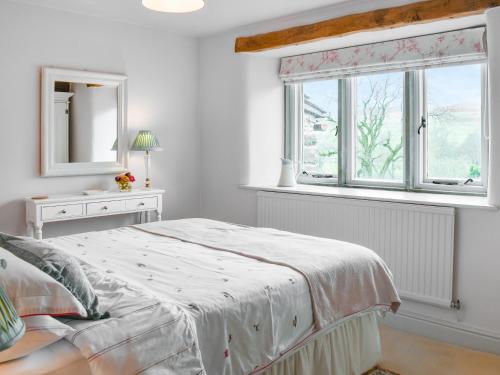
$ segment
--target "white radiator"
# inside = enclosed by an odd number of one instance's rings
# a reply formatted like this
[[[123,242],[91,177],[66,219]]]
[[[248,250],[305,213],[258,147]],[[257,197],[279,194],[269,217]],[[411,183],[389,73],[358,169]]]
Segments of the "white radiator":
[[[402,298],[440,306],[449,307],[452,301],[454,246],[454,208],[372,201],[366,200],[266,192],[258,192],[258,226],[269,227],[299,233],[341,240],[359,244],[372,249],[383,258],[393,273],[396,285]]]

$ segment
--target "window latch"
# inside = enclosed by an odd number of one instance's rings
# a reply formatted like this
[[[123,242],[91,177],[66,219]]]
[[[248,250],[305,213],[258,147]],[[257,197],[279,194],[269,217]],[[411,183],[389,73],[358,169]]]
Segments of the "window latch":
[[[427,120],[422,115],[421,123],[417,131],[417,132],[420,136],[422,128],[424,128],[425,129],[427,125]]]
[[[456,181],[448,180],[436,180],[432,181],[433,184],[442,185],[446,185],[450,186],[455,185],[460,185],[460,183]],[[466,185],[470,183],[473,183],[474,181],[471,177],[464,182],[463,181],[463,185]]]
[[[311,176],[314,178],[333,178],[334,176],[330,174],[312,174]]]
[[[456,181],[438,180],[434,180],[433,179],[432,184],[441,185],[445,185],[449,186],[458,185],[458,182]]]
[[[475,181],[471,178],[468,178],[464,183],[464,185],[466,185],[470,183],[472,183]]]

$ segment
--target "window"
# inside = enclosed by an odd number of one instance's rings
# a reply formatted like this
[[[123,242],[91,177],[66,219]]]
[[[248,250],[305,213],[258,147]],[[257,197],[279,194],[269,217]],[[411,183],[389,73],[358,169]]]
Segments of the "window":
[[[466,182],[472,186],[481,186],[483,178],[482,174],[486,158],[482,151],[486,151],[486,146],[483,141],[482,130],[483,126],[482,81],[482,67],[478,65],[463,65],[450,67],[429,69],[424,72],[424,118],[426,122],[426,127],[420,138],[422,154],[422,182],[429,184],[458,184]]]
[[[302,87],[303,93],[302,107],[301,156],[301,160],[303,175],[318,179],[337,179],[338,173],[338,80],[324,80],[322,81],[310,82],[304,83]]]
[[[355,181],[385,181],[403,184],[404,180],[404,124],[403,111],[404,73],[389,73],[375,75],[361,76],[353,79],[355,93],[354,132],[354,138],[352,142],[355,155],[353,175]]]
[[[405,72],[386,72],[360,75],[342,79],[325,79],[288,84],[286,88],[287,129],[286,156],[297,161],[300,169],[299,183],[328,184],[344,186],[360,186],[468,193],[486,193],[488,144],[484,132],[486,110],[485,95],[485,65],[481,63],[460,65],[455,64]]]

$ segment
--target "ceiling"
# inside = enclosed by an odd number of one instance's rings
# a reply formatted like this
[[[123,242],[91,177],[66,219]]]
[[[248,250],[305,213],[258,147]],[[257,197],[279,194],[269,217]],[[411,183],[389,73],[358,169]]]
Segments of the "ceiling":
[[[193,13],[183,14],[170,14],[154,12],[143,8],[140,0],[12,0],[12,1],[63,10],[86,15],[96,16],[153,28],[166,30],[194,36],[204,36],[241,26],[281,17],[285,17],[297,13],[343,2],[347,0],[205,0],[206,6],[201,10]]]

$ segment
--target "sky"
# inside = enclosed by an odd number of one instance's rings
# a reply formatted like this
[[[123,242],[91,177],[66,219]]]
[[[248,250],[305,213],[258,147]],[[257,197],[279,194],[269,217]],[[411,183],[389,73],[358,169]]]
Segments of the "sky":
[[[453,106],[464,107],[479,106],[481,102],[481,65],[461,65],[430,69],[427,70],[427,88],[430,100],[441,106]],[[304,93],[309,96],[311,100],[329,112],[336,116],[337,112],[338,84],[338,80],[328,80],[314,81],[304,83]],[[359,96],[366,96],[364,90],[368,89],[368,85],[361,85],[360,89]],[[394,76],[403,73],[390,73]]]
[[[480,65],[469,65],[467,66],[456,66],[444,68],[438,68],[429,70],[427,75],[428,95],[432,101],[439,101],[440,106],[457,106],[462,107],[481,106],[481,69]]]

